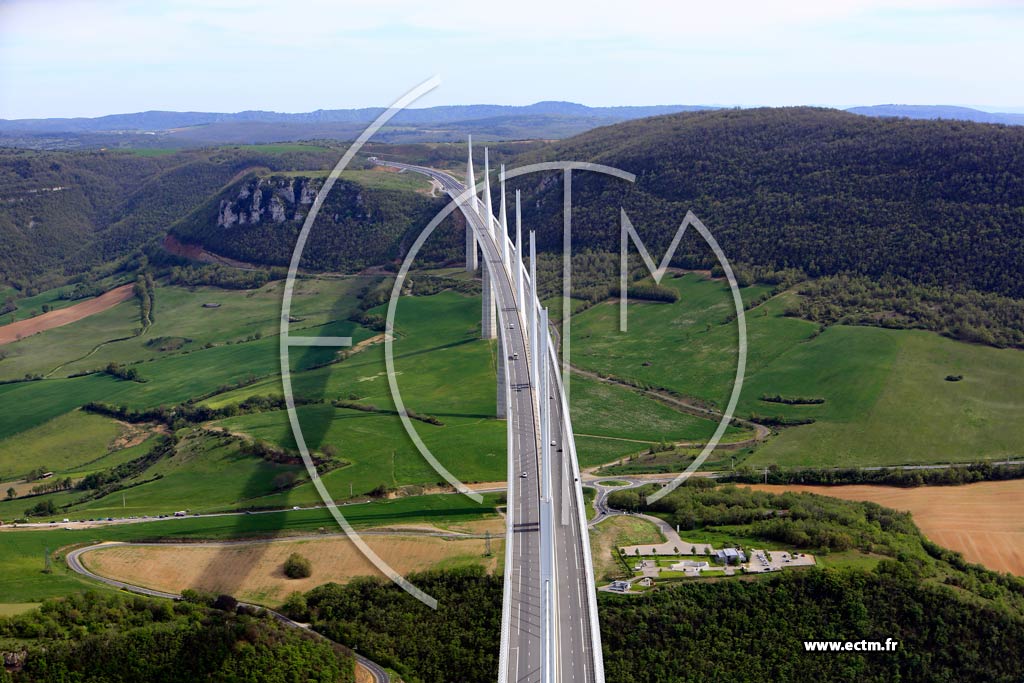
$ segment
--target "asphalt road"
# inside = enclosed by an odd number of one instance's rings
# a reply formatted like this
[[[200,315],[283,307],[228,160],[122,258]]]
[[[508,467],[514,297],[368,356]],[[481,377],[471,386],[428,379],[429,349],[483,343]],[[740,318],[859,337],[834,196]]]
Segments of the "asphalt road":
[[[508,680],[516,682],[541,681],[541,665],[540,468],[538,432],[539,406],[535,406],[527,362],[527,343],[523,329],[525,320],[516,313],[513,282],[506,276],[500,260],[500,243],[485,238],[479,242],[483,261],[494,266],[496,299],[504,347],[508,355],[518,354],[519,360],[509,361],[509,379],[512,389],[512,408],[510,412],[515,470],[520,475],[509,483],[509,504],[513,506],[514,523]],[[552,449],[555,568],[557,614],[556,637],[558,680],[567,683],[588,683],[596,680],[588,597],[595,588],[588,579],[583,547],[585,529],[581,529],[579,503],[582,498],[565,442],[561,397],[558,386],[553,383],[549,396],[538,397],[551,403],[551,438],[556,444]],[[447,174],[427,168],[389,162],[386,164],[430,176],[454,199],[465,192],[466,187]],[[478,234],[486,234],[484,219],[469,212],[463,212],[476,226]],[[554,374],[559,370],[548,358],[549,371]]]

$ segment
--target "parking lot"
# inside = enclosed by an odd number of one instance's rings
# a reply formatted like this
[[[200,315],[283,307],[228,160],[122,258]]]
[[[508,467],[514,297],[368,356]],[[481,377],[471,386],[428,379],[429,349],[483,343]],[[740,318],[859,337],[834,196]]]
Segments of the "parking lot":
[[[815,558],[811,555],[804,553],[792,553],[785,551],[771,551],[754,549],[750,561],[744,566],[747,573],[761,573],[777,571],[790,567],[805,566],[812,566],[816,564]]]

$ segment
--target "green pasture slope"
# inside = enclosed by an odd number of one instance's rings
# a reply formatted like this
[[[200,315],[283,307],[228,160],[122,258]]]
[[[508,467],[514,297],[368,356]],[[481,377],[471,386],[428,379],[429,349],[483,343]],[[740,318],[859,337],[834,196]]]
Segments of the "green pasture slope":
[[[856,466],[973,461],[1021,456],[1024,424],[1016,418],[1024,407],[1024,352],[957,342],[929,332],[835,325],[820,332],[816,324],[783,315],[795,295],[787,292],[747,311],[748,363],[738,414],[815,420],[814,424],[784,428],[746,462],[752,465],[817,466]],[[689,274],[664,282],[680,291],[680,300],[673,304],[630,302],[628,333],[618,333],[618,307],[610,304],[598,305],[576,316],[573,328],[573,360],[576,365],[724,405],[732,385],[737,346],[736,322],[727,319],[732,303],[727,284]],[[792,398],[823,398],[824,404],[792,405],[760,400],[775,395]],[[748,300],[764,291],[748,287],[743,294]],[[946,375],[964,375],[961,382],[945,381]]]
[[[684,441],[699,442],[708,440],[717,427],[717,422],[687,414],[681,413],[665,405],[623,387],[574,375],[570,379],[571,408],[574,432],[579,435],[636,440],[651,443],[666,441]],[[724,440],[749,435],[748,431],[730,427]]]
[[[91,401],[100,401],[140,408],[177,403],[215,391],[222,386],[245,381],[250,378],[278,374],[280,367],[277,337],[271,337],[247,343],[220,346],[140,364],[136,368],[146,382],[142,383],[120,380],[104,374],[0,385],[0,405],[5,406],[0,418],[0,438],[8,437],[57,417]],[[300,354],[298,368],[330,360],[332,349],[309,349],[309,353]],[[338,333],[352,333],[356,339],[368,337],[370,333],[348,322],[337,326]]]
[[[0,440],[0,482],[9,480],[38,467],[43,466],[59,475],[84,466],[103,457],[111,451],[112,442],[123,431],[117,423],[107,418],[73,411],[12,437]]]
[[[396,318],[395,364],[397,380],[408,410],[438,418],[442,426],[413,421],[419,434],[441,462],[466,482],[505,479],[505,424],[494,419],[495,409],[494,343],[479,339],[479,299],[444,291],[436,296],[402,299]],[[351,465],[324,475],[324,482],[337,497],[363,493],[381,485],[432,484],[441,480],[412,444],[395,413],[385,372],[384,344],[375,344],[340,364],[293,374],[292,383],[295,394],[310,400],[349,400],[387,412],[367,412],[321,404],[301,406],[297,411],[308,448],[321,451],[331,445]],[[291,449],[295,446],[286,414],[280,412],[245,415],[221,421],[218,425],[231,431],[241,431]],[[231,399],[267,392],[273,379],[232,393]],[[316,492],[291,491],[288,502]]]
[[[954,341],[929,332],[836,326],[809,343],[795,348],[752,379],[745,405],[765,413],[816,418],[815,424],[791,428],[756,452],[747,463],[755,466],[773,463],[789,466],[863,466],[908,463],[966,462],[1024,456],[1024,421],[1019,419],[1024,406],[1024,353],[1016,349],[1000,349]],[[756,401],[756,396],[774,394],[825,397],[826,403],[818,405],[792,406]],[[963,375],[962,381],[946,382],[946,375]]]
[[[627,333],[619,332],[619,306],[617,300],[596,305],[574,317],[572,328],[572,363],[582,368],[669,389],[722,406],[726,404],[735,377],[738,337],[734,308],[728,284],[721,280],[709,280],[698,274],[690,273],[681,277],[664,279],[661,284],[678,290],[680,297],[675,304],[633,301],[629,304]],[[775,310],[765,317],[759,307],[746,314],[748,342],[747,371],[751,375],[794,344],[809,337],[818,327],[814,324],[779,316]],[[762,285],[741,289],[745,301],[755,300],[767,291]]]
[[[505,424],[493,419],[495,408],[494,343],[479,339],[479,298],[446,292],[432,296],[403,299],[398,306],[394,348],[397,382],[408,410],[438,418],[444,426],[413,421],[418,434],[442,464],[464,481],[503,480],[507,471],[504,454]],[[307,445],[315,451],[331,445],[351,466],[326,474],[324,480],[337,495],[367,491],[379,485],[431,484],[441,479],[418,453],[394,414],[371,413],[322,405],[309,405],[297,409]],[[714,423],[681,414],[623,388],[574,379],[573,428],[579,433],[628,439],[590,439],[605,442],[588,448],[580,459],[595,465],[640,450],[661,439],[702,439],[713,431]],[[292,383],[295,394],[312,400],[329,399],[352,400],[387,412],[395,409],[385,373],[384,348],[380,343],[339,364],[293,374]],[[226,419],[219,425],[291,448],[295,447],[286,414],[262,413]],[[270,379],[208,400],[211,405],[221,405],[271,391],[277,379]],[[621,432],[610,425],[622,421]]]

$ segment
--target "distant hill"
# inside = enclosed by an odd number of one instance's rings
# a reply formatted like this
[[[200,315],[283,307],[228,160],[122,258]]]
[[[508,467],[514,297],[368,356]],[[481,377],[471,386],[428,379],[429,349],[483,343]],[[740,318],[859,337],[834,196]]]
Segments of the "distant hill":
[[[616,253],[619,248],[619,206],[625,209],[655,255],[663,253],[686,211],[692,209],[711,229],[731,260],[772,269],[799,268],[813,276],[848,273],[876,278],[894,274],[922,284],[999,293],[1024,298],[1024,140],[1024,127],[861,116],[836,110],[799,107],[684,112],[606,125],[563,141],[491,144],[493,166],[565,159],[606,163],[638,174],[635,187],[582,172],[574,174],[573,248]],[[275,265],[287,262],[304,209],[301,195],[319,187],[315,171],[333,166],[343,145],[279,145],[263,147],[227,147],[149,156],[133,153],[0,150],[0,279],[22,283],[78,273],[120,257],[173,231],[180,240],[238,260]],[[354,270],[398,256],[411,228],[425,224],[438,199],[341,183],[321,215],[324,228],[304,265],[312,269]],[[524,227],[538,228],[540,250],[561,250],[562,209],[561,182],[547,174],[515,181],[524,192]],[[367,154],[460,170],[465,144],[371,144]],[[708,249],[690,233],[674,261],[678,266],[710,266]],[[460,245],[442,233],[427,246],[440,258],[455,258]],[[518,125],[499,116],[485,125]],[[260,196],[258,220],[252,218],[257,190]],[[309,177],[297,191],[294,176]],[[249,216],[233,222],[229,214]]]
[[[383,106],[368,108],[324,110],[302,113],[284,113],[269,111],[246,111],[234,113],[154,111],[111,115],[93,118],[59,118],[0,120],[0,131],[72,132],[147,131],[163,131],[175,128],[223,123],[246,123],[250,122],[271,123],[369,123],[386,110]],[[674,105],[647,106],[591,107],[569,102],[543,101],[524,106],[486,105],[462,105],[407,109],[398,113],[391,121],[395,124],[435,124],[514,116],[567,116],[611,120],[625,120],[676,112],[704,109],[709,107]]]
[[[938,105],[904,105],[888,104],[882,105],[854,107],[845,110],[852,113],[868,116],[881,117],[898,117],[916,119],[945,119],[1014,125],[1024,125],[1024,114],[1018,113],[993,113],[965,107]]]
[[[385,109],[377,108],[323,110],[304,113],[283,113],[267,111],[246,111],[234,113],[154,111],[87,118],[61,118],[0,120],[0,145],[45,149],[117,147],[145,148],[158,147],[192,147],[220,144],[252,144],[314,139],[352,140]],[[569,102],[546,101],[524,106],[486,105],[441,106],[400,111],[374,138],[380,142],[450,141],[462,140],[469,133],[488,139],[564,138],[609,123],[676,112],[703,110],[709,107],[676,105],[613,107],[591,107]]]
[[[606,126],[523,155],[514,165],[561,158],[608,164],[638,174],[636,186],[581,171],[573,175],[573,248],[618,252],[621,207],[625,207],[635,227],[659,260],[687,211],[691,209],[706,223],[731,260],[780,269],[797,266],[811,275],[850,273],[877,278],[891,273],[919,283],[1024,296],[1024,164],[1024,129],[965,122],[864,117],[836,110],[800,107],[733,110],[675,114]],[[551,177],[535,176],[522,179],[524,226],[539,229],[540,247],[551,251],[561,249],[562,186]],[[707,266],[713,261],[707,248],[692,231],[681,245],[678,265]]]

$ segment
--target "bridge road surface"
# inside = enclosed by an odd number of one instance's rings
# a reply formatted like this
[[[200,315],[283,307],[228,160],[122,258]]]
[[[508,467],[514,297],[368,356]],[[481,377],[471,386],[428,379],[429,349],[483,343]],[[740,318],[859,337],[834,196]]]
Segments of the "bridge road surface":
[[[518,353],[519,359],[508,363],[512,405],[507,418],[513,420],[513,450],[516,466],[509,504],[514,506],[513,560],[511,598],[511,621],[507,683],[532,683],[541,681],[542,651],[541,647],[540,500],[540,460],[537,425],[539,407],[534,407],[527,362],[527,342],[521,318],[515,313],[513,286],[501,265],[499,244],[487,238],[478,240],[483,257],[496,275],[494,290],[505,353],[511,355]],[[560,385],[551,380],[549,396],[539,397],[551,403],[551,438],[557,445],[552,447],[552,484],[555,557],[554,578],[557,586],[556,641],[557,680],[561,683],[596,683],[588,598],[594,587],[588,582],[582,546],[581,516],[574,487],[581,485],[575,481],[565,440]],[[466,191],[466,187],[447,174],[425,167],[379,161],[378,163],[424,174],[439,182],[444,190],[454,199]],[[477,236],[487,236],[484,220],[470,209],[462,213],[475,222]],[[559,370],[549,356],[549,378]],[[495,219],[495,228],[500,231],[500,223]],[[523,472],[528,473],[525,479],[518,476]]]

